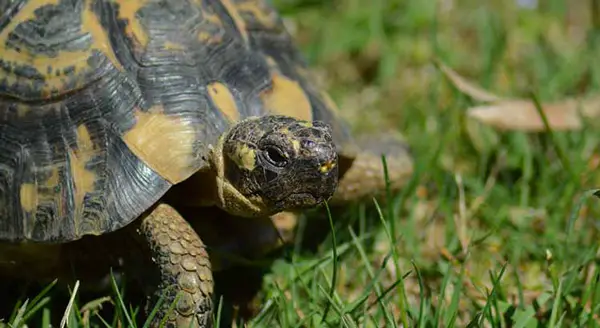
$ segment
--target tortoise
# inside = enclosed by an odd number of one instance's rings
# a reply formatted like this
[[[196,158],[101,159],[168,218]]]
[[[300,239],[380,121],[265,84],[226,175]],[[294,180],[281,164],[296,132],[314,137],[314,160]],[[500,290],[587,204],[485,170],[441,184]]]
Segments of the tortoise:
[[[277,12],[264,0],[20,0],[0,2],[0,274],[22,278],[72,274],[73,264],[80,260],[94,267],[104,261],[115,267],[124,264],[143,280],[146,274],[159,280],[149,285],[151,300],[166,295],[151,324],[156,327],[164,318],[169,326],[211,327],[213,309],[213,267],[199,228],[215,219],[213,208],[239,221],[255,219],[277,225],[276,213],[294,213],[317,206],[330,199],[344,203],[376,192],[382,188],[379,153],[388,154],[391,183],[399,187],[412,171],[412,162],[402,142],[356,143],[329,96],[317,86]],[[264,224],[238,233],[249,237],[263,232]],[[195,208],[184,217],[178,207]],[[176,300],[174,311],[168,313],[169,305]],[[233,234],[224,239],[237,240]]]

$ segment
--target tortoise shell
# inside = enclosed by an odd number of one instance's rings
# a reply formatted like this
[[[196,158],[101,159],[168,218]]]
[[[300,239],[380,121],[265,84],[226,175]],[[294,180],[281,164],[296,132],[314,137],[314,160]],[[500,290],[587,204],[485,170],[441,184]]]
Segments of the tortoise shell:
[[[336,117],[331,100],[315,86],[307,71],[307,66],[275,11],[262,0],[17,0],[0,2],[0,241],[65,242],[75,240],[85,235],[98,235],[124,227],[156,202],[171,186],[184,180],[208,165],[204,159],[208,149],[234,122],[253,116],[276,114],[327,122],[333,128],[335,144],[342,149],[351,141],[345,125]]]

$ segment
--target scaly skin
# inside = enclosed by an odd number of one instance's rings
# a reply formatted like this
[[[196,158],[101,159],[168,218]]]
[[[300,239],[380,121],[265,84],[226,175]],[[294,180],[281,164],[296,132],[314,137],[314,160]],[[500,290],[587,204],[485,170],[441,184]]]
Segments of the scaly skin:
[[[212,316],[213,304],[212,300],[213,288],[213,279],[210,262],[204,244],[198,235],[175,209],[165,204],[158,204],[141,222],[139,232],[148,243],[151,249],[153,260],[160,271],[160,283],[149,304],[148,314],[162,295],[164,295],[163,301],[150,326],[158,327],[165,316],[169,314],[166,323],[166,327],[182,327],[207,328],[212,327]],[[170,313],[168,311],[178,296],[177,302]]]

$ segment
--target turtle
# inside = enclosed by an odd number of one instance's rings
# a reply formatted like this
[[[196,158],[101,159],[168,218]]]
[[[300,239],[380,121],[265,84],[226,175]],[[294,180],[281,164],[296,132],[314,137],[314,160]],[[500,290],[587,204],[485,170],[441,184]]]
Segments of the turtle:
[[[400,184],[412,170],[412,162],[400,143],[376,142],[361,149],[328,94],[317,86],[303,57],[274,7],[265,0],[17,0],[0,2],[0,275],[37,279],[41,277],[71,275],[80,261],[90,267],[84,273],[95,275],[99,265],[124,266],[148,285],[149,303],[164,299],[150,322],[153,328],[165,321],[169,327],[212,327],[214,270],[218,270],[203,240],[202,223],[218,220],[215,209],[238,221],[270,222],[278,228],[277,213],[297,213],[336,199],[347,202],[380,189],[381,171],[364,169],[378,167],[379,153],[390,154],[391,181]],[[237,235],[245,238],[262,231],[263,224]]]

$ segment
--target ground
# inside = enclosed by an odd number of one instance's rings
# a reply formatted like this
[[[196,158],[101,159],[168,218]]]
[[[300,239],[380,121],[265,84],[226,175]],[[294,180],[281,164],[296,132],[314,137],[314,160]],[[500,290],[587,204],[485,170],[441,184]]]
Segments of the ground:
[[[395,327],[600,327],[598,250],[600,201],[591,193],[600,186],[600,138],[591,119],[578,131],[533,133],[497,131],[467,119],[466,110],[477,102],[457,90],[439,70],[436,61],[442,62],[483,87],[500,95],[527,98],[533,95],[544,102],[597,93],[600,88],[600,21],[597,1],[431,0],[374,0],[370,2],[354,0],[274,0],[323,86],[328,90],[356,132],[395,127],[404,134],[414,151],[416,172],[408,186],[390,202],[380,205],[358,204],[332,216],[333,232],[312,251],[296,247],[288,253],[288,261],[278,261],[264,282],[260,300],[262,310],[249,327]],[[95,316],[90,305],[77,320],[73,315],[70,325],[88,325],[85,316]],[[127,311],[118,311],[113,321],[127,326]],[[119,308],[119,297],[108,295]]]

